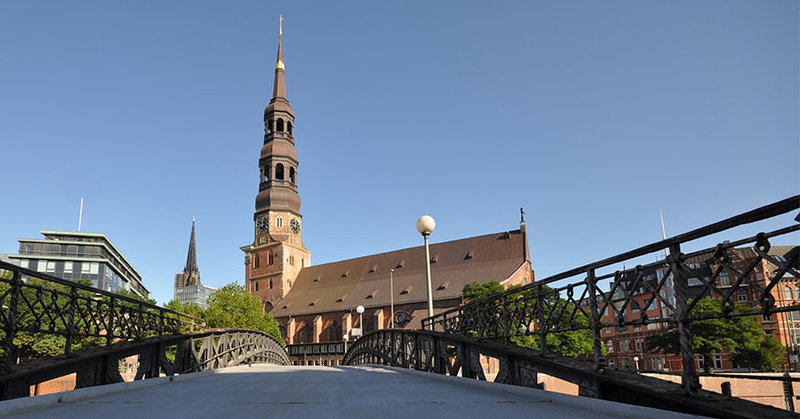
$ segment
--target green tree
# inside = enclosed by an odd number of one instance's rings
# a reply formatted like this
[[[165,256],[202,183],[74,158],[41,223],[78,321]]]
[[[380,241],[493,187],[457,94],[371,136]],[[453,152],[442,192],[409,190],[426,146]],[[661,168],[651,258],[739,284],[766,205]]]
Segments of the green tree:
[[[767,336],[754,315],[745,317],[721,318],[694,321],[688,326],[692,336],[692,351],[703,357],[705,371],[710,372],[713,368],[713,354],[728,349],[734,363],[746,367],[764,371],[776,371],[782,366],[785,349],[775,338]],[[662,350],[667,353],[680,354],[679,337],[676,326],[672,326],[667,332],[646,338],[649,350]],[[692,315],[715,314],[721,313],[721,298],[703,298],[696,303]],[[753,308],[740,303],[735,303],[734,311],[749,311]]]
[[[272,315],[264,312],[259,298],[247,292],[244,286],[235,283],[231,283],[215,291],[209,298],[208,307],[205,311],[205,318],[208,328],[240,328],[257,330],[265,332],[276,338],[285,346],[285,343],[281,335],[278,324]]]
[[[558,328],[583,327],[588,326],[589,322],[585,315],[577,311],[570,319],[572,308],[567,301],[558,297],[550,287],[542,286],[543,315],[548,319],[547,329]],[[546,344],[549,352],[572,358],[592,356],[593,352],[593,343],[591,331],[587,329],[546,334]],[[490,281],[485,283],[472,283],[465,286],[462,292],[463,298],[468,301],[476,301],[506,291],[498,281]],[[539,350],[540,346],[539,335],[531,335],[513,336],[509,339],[517,346]],[[527,290],[520,293],[511,294],[508,299],[510,312],[525,312],[525,310],[517,310],[517,304],[526,304],[518,300],[518,297],[526,297],[527,304],[532,304],[535,290]],[[516,334],[523,326],[511,323],[510,334]],[[498,321],[502,316],[489,317],[483,316]],[[550,317],[553,312],[562,314],[556,317]],[[486,310],[486,306],[474,308],[478,310]],[[496,309],[499,314],[503,310],[499,305]],[[602,353],[606,353],[605,347],[601,346]],[[512,290],[520,286],[513,286],[508,289]],[[500,328],[504,327],[499,323]]]

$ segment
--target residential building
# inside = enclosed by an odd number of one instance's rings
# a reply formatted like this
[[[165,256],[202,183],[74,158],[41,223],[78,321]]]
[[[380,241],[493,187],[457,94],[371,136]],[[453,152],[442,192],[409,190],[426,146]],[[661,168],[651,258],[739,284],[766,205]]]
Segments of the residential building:
[[[83,280],[89,281],[94,287],[113,292],[124,290],[129,291],[144,298],[150,298],[150,292],[144,285],[139,273],[105,234],[97,233],[74,231],[40,230],[45,239],[19,239],[19,254],[7,256],[12,262],[22,267],[72,281]]]

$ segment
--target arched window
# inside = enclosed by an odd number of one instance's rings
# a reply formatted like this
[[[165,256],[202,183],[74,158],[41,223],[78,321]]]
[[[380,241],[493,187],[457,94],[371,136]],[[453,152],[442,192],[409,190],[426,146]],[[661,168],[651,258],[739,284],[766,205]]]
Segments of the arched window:
[[[258,254],[255,255],[254,266],[256,268],[258,268],[260,264],[260,259]]]
[[[283,225],[283,218],[281,216],[277,216],[276,219],[276,227],[281,228]]]
[[[267,125],[268,134],[273,132],[273,120],[271,119],[269,119]]]
[[[311,343],[313,342],[312,338],[313,332],[311,324],[305,323],[299,331],[298,336],[299,343]]]
[[[259,291],[259,286],[257,281],[254,282],[255,286],[255,290],[256,292]]]
[[[280,180],[284,180],[284,168],[283,164],[280,163],[276,165],[275,172],[275,179]]]
[[[295,168],[290,166],[289,172],[289,176],[290,182],[294,184],[295,182]]]
[[[276,131],[279,132],[283,132],[284,130],[284,123],[283,119],[279,118],[280,119],[277,119],[276,127]]]
[[[784,299],[788,300],[792,300],[792,292],[791,288],[787,286],[784,291]]]
[[[268,182],[270,178],[270,168],[269,166],[265,166],[263,169],[262,173],[263,175],[263,182]]]
[[[291,121],[287,121],[287,131],[291,136],[292,132],[292,128],[293,128]]]
[[[265,302],[264,307],[263,307],[265,312],[269,312],[271,311],[273,307],[272,303],[268,302]]]
[[[328,342],[337,342],[342,340],[342,333],[340,324],[335,320],[331,322],[328,328]]]
[[[271,278],[269,281],[269,289],[273,289],[273,281]]]
[[[271,253],[269,255],[269,265],[272,265],[274,262],[274,255],[275,254]]]

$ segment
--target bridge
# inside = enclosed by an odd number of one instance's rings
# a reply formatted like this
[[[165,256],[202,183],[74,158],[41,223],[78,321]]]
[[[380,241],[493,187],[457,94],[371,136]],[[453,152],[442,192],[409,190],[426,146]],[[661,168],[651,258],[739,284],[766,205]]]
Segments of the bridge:
[[[273,338],[260,332],[229,329],[194,331],[200,319],[4,263],[0,269],[11,274],[0,278],[0,318],[3,328],[3,360],[0,385],[0,412],[65,415],[70,410],[102,415],[99,405],[141,407],[164,399],[191,398],[203,415],[227,412],[282,414],[301,415],[351,416],[356,408],[402,416],[427,412],[447,416],[487,414],[598,415],[642,414],[665,416],[686,413],[718,417],[794,417],[794,377],[784,376],[786,411],[702,389],[692,350],[691,323],[712,319],[726,320],[800,310],[798,301],[776,301],[775,292],[787,280],[800,280],[800,249],[796,246],[780,256],[770,252],[773,240],[797,237],[800,215],[784,226],[698,250],[687,250],[692,243],[760,221],[782,222],[800,208],[799,195],[704,227],[446,311],[423,321],[424,330],[393,329],[373,331],[354,342],[343,357],[345,367],[291,367],[288,352]],[[607,366],[602,341],[603,330],[654,326],[670,327],[677,335],[682,367],[681,380],[678,384]],[[64,353],[58,357],[16,364],[14,337],[23,332],[64,337]],[[564,357],[554,352],[549,339],[571,332],[589,333],[593,352],[588,358]],[[25,399],[31,385],[75,372],[77,391]],[[577,384],[581,398],[538,390],[540,373]],[[134,383],[120,383],[119,361],[137,354],[139,364]],[[695,308],[704,295],[718,299],[719,312],[700,313]],[[758,306],[736,306],[735,298],[743,288],[755,296]],[[493,383],[487,383],[484,363],[489,358],[500,364]],[[753,260],[737,261],[734,251],[742,246],[752,250]],[[648,316],[648,308],[657,300],[668,316]],[[664,259],[641,264],[643,257],[666,250]],[[692,261],[709,260],[710,272],[700,273]],[[76,351],[72,347],[100,340],[102,346]],[[758,278],[756,270],[765,263],[772,267],[768,276]],[[631,269],[613,270],[620,264],[633,261]]]

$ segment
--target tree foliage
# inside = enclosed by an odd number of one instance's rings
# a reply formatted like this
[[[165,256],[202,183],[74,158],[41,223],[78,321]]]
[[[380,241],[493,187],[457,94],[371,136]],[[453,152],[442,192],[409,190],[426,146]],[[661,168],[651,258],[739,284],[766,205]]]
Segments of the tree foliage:
[[[546,324],[547,329],[552,329],[588,326],[589,322],[585,315],[579,312],[575,313],[570,319],[572,308],[566,300],[562,299],[549,287],[543,285],[541,301],[544,317],[548,320]],[[593,342],[591,330],[586,329],[546,334],[545,341],[548,351],[562,356],[575,358],[582,357],[590,357],[593,353]],[[506,291],[498,281],[490,281],[485,283],[472,283],[465,286],[462,292],[463,298],[468,301],[476,301]],[[540,350],[540,339],[538,334],[512,336],[521,332],[522,326],[511,323],[509,332],[511,341],[517,346]],[[517,304],[533,304],[535,289],[509,295],[508,311],[513,312],[522,312],[526,310],[517,310]],[[605,354],[606,348],[601,345],[601,351]],[[561,313],[561,315],[550,317],[554,313]],[[502,308],[497,306],[498,313],[502,312]],[[513,286],[508,289],[512,290],[520,286]],[[503,328],[502,323],[497,326]],[[524,301],[518,297],[524,297]]]
[[[216,291],[210,296],[208,306],[205,312],[205,318],[208,328],[242,328],[262,331],[269,334],[285,345],[277,322],[271,314],[264,312],[259,298],[247,292],[244,286],[235,283],[231,283]]]
[[[767,336],[754,315],[745,317],[721,318],[694,321],[689,326],[692,338],[692,351],[703,357],[706,373],[713,369],[713,356],[715,352],[729,351],[733,362],[744,367],[765,371],[777,371],[783,363],[784,348],[775,338]],[[667,332],[646,338],[649,350],[657,350],[680,355],[679,335],[676,326],[672,326]],[[692,312],[693,315],[711,314],[721,314],[721,298],[703,298],[697,302]],[[734,311],[748,311],[753,308],[740,303],[735,303]]]

